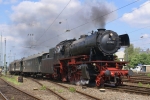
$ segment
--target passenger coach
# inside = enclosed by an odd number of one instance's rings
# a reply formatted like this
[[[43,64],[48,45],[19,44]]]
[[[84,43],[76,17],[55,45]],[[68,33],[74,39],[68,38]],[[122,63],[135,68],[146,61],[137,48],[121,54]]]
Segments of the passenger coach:
[[[28,57],[23,59],[23,74],[26,76],[30,75],[34,75],[36,78],[36,75],[40,75],[41,73],[41,64],[42,58],[43,58],[49,53],[44,53],[46,52],[42,53],[39,53]]]

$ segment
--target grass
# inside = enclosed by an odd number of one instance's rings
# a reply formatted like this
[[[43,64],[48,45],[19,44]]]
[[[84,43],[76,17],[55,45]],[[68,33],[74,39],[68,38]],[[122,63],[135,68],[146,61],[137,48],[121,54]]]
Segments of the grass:
[[[76,92],[76,89],[73,87],[69,87],[69,91],[72,92]]]
[[[20,84],[17,79],[18,79],[18,76],[6,77],[8,76],[2,76],[2,78],[9,82],[10,82],[16,85],[20,85]]]
[[[64,91],[62,90],[58,90],[59,93],[62,93]]]
[[[150,84],[147,84],[146,87],[149,88],[150,88]]]
[[[147,76],[150,77],[150,73],[148,73]]]
[[[53,87],[53,91],[56,91],[55,87],[54,89]]]
[[[138,86],[142,87],[144,85],[140,82],[139,81]]]
[[[11,97],[11,100],[15,100],[14,97],[15,96]]]
[[[41,90],[46,90],[46,86],[43,85],[41,88]]]

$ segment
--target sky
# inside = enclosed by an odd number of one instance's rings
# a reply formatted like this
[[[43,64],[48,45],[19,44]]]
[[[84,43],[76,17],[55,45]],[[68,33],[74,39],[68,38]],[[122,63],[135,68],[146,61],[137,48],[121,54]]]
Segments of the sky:
[[[96,32],[98,28],[104,28],[108,30],[112,30],[118,33],[119,35],[128,33],[130,41],[135,47],[139,47],[144,50],[150,47],[150,1],[144,0],[0,0],[0,35],[2,35],[2,43],[1,52],[5,53],[5,49],[4,42],[6,38],[6,59],[8,63],[16,59],[20,59],[20,58],[46,51],[47,52],[53,47],[63,40],[75,38],[78,39],[81,34],[86,34],[90,35],[92,30]],[[69,29],[71,31],[65,31]]]

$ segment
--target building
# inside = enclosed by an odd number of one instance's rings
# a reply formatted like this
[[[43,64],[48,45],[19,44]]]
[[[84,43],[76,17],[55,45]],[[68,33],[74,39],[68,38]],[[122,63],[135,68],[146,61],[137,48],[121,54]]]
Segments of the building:
[[[142,72],[150,72],[150,65],[142,65]]]
[[[125,53],[123,51],[120,51],[115,53],[118,57],[118,58],[120,61],[124,61],[124,57]]]
[[[134,69],[132,68],[130,69],[134,72],[138,72],[136,73],[141,72],[150,72],[150,65],[140,65],[138,67],[137,65]]]

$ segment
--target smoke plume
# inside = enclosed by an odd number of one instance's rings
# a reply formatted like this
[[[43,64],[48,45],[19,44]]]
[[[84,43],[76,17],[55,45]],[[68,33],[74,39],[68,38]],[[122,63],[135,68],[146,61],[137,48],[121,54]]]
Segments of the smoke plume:
[[[86,5],[83,6],[85,6],[83,12],[82,10],[82,15],[79,17],[86,21],[91,21],[92,19],[92,25],[93,23],[96,28],[105,28],[105,26],[107,22],[112,20],[117,17],[117,16],[116,12],[111,12],[113,11],[117,8],[112,4],[107,2],[93,1],[95,2],[90,3],[92,2],[87,2]]]

